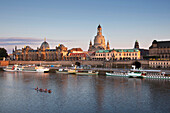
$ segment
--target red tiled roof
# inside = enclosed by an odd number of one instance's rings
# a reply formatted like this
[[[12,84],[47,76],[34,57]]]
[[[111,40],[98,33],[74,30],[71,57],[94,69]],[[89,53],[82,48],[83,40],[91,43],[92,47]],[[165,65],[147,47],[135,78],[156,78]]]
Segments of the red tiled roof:
[[[84,51],[80,48],[73,48],[69,51]]]
[[[77,56],[86,57],[86,54],[84,53],[70,53],[69,56]]]

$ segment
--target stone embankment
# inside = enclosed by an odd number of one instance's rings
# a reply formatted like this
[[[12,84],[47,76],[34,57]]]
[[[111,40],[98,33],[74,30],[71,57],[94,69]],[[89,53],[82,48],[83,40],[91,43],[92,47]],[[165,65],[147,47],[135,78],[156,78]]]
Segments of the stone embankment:
[[[60,65],[66,67],[66,66],[68,67],[74,65],[75,65],[76,62],[78,62],[82,65],[91,65],[93,67],[97,67],[101,68],[99,67],[110,68],[131,68],[131,65],[136,61],[134,60],[130,60],[128,61],[108,61],[110,62],[106,61],[9,61],[9,65],[19,64],[26,65],[31,65],[35,64],[38,65],[42,64],[40,65],[52,66],[50,65],[58,66]],[[140,61],[142,68],[148,68],[149,66],[149,61],[145,60],[138,60],[139,63]]]

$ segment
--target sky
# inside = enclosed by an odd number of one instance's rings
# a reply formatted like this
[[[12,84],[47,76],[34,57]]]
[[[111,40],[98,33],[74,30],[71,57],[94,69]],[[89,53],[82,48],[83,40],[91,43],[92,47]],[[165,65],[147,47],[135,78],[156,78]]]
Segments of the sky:
[[[133,48],[135,41],[138,40],[141,49],[142,48],[148,49],[151,44],[153,40],[170,40],[170,0],[0,0],[0,47],[5,47],[10,53],[16,44],[19,49],[27,45],[28,45],[35,49],[40,46],[43,41],[45,36],[51,48],[55,48],[57,46],[61,43],[70,49],[74,47],[81,47],[84,51],[88,50],[90,39],[94,44],[93,40],[97,33],[97,26],[100,24],[102,27],[103,34],[105,37],[106,41],[109,40],[111,48],[120,49]]]

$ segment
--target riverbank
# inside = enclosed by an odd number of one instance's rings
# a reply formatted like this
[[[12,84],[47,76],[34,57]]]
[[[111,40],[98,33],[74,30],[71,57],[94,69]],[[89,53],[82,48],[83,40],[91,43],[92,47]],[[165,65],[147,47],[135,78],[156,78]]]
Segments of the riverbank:
[[[116,68],[93,68],[91,69],[99,72],[99,75],[104,76],[106,76],[106,72],[110,72],[119,71],[126,71],[126,72],[130,69]],[[56,70],[60,68],[65,68],[63,67],[48,67],[50,68],[49,73],[56,73]],[[166,76],[170,76],[170,70],[167,70],[163,69],[165,70],[161,70],[166,73]],[[0,67],[0,71],[3,71],[3,67]],[[148,70],[150,69],[145,69]]]
[[[73,65],[75,65],[76,62],[80,63],[80,65],[91,65],[92,67],[103,68],[126,68],[130,69],[132,64],[137,61],[135,60],[119,61],[86,61],[80,60],[82,61],[78,60],[80,61],[9,61],[9,65],[19,64],[26,65],[31,65],[36,64],[34,65],[38,65],[42,64],[40,65],[51,66],[51,65],[58,66],[69,67]],[[138,62],[140,62],[142,68],[148,68],[149,66],[149,61],[147,60],[138,60]]]

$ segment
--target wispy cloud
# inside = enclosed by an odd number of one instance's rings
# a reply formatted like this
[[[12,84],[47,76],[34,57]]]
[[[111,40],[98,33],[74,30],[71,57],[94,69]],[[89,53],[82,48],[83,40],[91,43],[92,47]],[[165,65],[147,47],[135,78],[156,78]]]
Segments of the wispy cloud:
[[[11,53],[14,47],[17,46],[17,48],[23,48],[25,46],[29,46],[34,49],[37,49],[35,48],[40,47],[41,43],[45,40],[43,39],[38,38],[22,37],[0,37],[0,47],[3,47],[7,49],[8,53]],[[48,44],[49,42],[50,48],[54,48],[60,44],[63,44],[69,48],[76,47],[78,46],[76,45],[82,45],[83,50],[84,49],[86,44],[87,47],[87,44],[83,42],[85,41],[80,40],[82,41],[78,40],[59,40],[51,39],[47,39]]]

